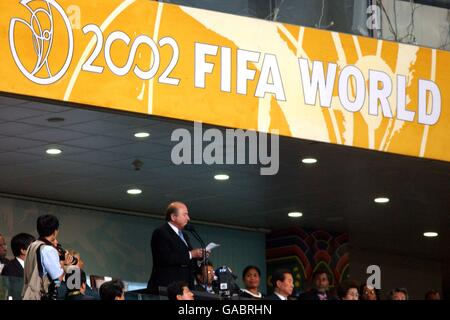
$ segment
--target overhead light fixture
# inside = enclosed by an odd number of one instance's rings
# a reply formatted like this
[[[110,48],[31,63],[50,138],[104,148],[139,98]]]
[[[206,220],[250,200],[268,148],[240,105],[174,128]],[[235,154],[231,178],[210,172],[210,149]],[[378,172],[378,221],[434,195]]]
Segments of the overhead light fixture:
[[[46,150],[46,153],[50,155],[58,155],[62,153],[62,150],[55,148],[50,148]]]
[[[304,215],[300,212],[292,212],[288,213],[288,216],[294,218],[298,218],[303,216]]]
[[[422,234],[426,237],[431,237],[429,238],[433,237],[437,237],[438,235],[438,233],[436,232],[425,232]]]
[[[214,179],[222,181],[227,180],[229,179],[229,175],[223,174],[218,174],[214,176]]]
[[[134,188],[132,189],[128,189],[127,192],[128,194],[133,195],[137,195],[142,193],[142,190],[140,189]]]
[[[134,137],[139,138],[146,138],[150,136],[151,135],[147,132],[138,132],[134,134]]]
[[[385,197],[378,197],[374,199],[374,202],[376,203],[385,204],[383,203],[387,203],[391,200],[389,198]]]
[[[317,159],[313,158],[304,158],[303,160],[302,158],[302,163],[307,164],[313,164],[317,163]]]

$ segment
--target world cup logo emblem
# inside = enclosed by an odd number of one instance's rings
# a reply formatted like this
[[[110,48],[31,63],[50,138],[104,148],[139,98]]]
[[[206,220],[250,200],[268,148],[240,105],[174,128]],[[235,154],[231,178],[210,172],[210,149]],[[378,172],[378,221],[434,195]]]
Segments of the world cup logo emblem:
[[[16,64],[25,77],[37,84],[46,85],[54,83],[63,77],[70,65],[73,53],[73,35],[70,22],[62,7],[54,0],[23,0],[19,3],[24,6],[30,14],[29,20],[18,18],[12,18],[10,22],[9,31],[9,40],[11,52],[14,60]]]

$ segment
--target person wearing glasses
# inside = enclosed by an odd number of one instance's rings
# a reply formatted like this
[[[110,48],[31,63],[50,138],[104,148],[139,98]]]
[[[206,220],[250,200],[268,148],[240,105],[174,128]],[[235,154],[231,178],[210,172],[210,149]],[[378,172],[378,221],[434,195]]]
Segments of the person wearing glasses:
[[[380,300],[379,294],[379,290],[378,290],[371,286],[366,284],[361,285],[360,289],[361,297],[360,295],[360,300],[369,300],[371,301]]]
[[[214,266],[209,260],[206,265],[202,263],[196,270],[196,284],[194,290],[203,292],[207,292],[215,294],[219,293],[218,292],[218,288],[215,282],[215,277]]]

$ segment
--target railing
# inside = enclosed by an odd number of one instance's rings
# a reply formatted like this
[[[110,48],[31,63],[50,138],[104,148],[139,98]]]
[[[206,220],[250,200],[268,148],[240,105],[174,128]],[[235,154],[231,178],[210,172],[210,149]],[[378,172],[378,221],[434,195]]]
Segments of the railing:
[[[441,0],[225,0],[159,0],[159,2],[171,3],[261,19],[288,23],[298,25],[378,38],[383,39],[446,50],[450,50],[450,2]]]

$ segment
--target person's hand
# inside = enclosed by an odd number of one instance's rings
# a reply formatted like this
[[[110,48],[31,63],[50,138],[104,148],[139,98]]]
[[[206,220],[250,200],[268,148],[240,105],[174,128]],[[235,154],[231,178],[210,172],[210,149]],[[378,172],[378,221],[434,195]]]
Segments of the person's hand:
[[[198,249],[193,249],[191,252],[192,259],[193,258],[203,258],[204,252],[204,250],[200,248],[196,248]]]

